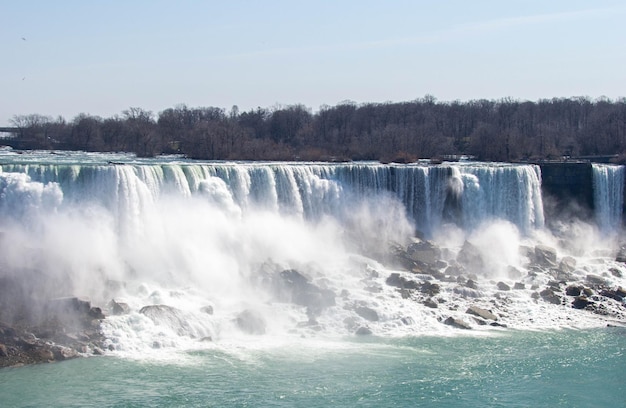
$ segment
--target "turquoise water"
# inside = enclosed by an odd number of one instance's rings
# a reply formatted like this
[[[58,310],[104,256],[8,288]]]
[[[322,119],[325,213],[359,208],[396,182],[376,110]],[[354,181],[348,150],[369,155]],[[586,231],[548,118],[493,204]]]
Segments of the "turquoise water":
[[[624,407],[626,399],[626,381],[624,376],[626,328],[607,328],[581,331],[568,330],[544,332],[506,331],[487,337],[423,337],[396,339],[367,338],[313,343],[306,341],[273,346],[233,345],[211,345],[207,349],[188,352],[161,350],[163,359],[146,358],[96,357],[58,363],[0,370],[0,393],[3,407],[85,407],[331,407],[407,407],[411,406],[446,407]]]

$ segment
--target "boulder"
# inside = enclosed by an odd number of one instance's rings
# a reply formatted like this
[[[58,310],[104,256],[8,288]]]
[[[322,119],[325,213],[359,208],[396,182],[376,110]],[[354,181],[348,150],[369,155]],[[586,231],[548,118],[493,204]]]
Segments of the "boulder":
[[[516,282],[514,285],[513,289],[516,290],[521,290],[525,289],[525,284],[521,282]]]
[[[594,303],[590,301],[589,301],[587,297],[585,296],[576,296],[573,302],[572,303],[572,307],[576,309],[583,309],[587,307],[588,305]]]
[[[278,296],[281,300],[288,301],[298,305],[304,306],[318,314],[322,309],[335,305],[335,293],[331,290],[321,288],[311,283],[306,277],[296,270],[291,269],[280,272],[278,279],[275,282],[274,288]]]
[[[362,326],[355,331],[355,334],[361,336],[372,335],[372,331],[368,327]]]
[[[498,282],[497,284],[497,288],[502,291],[510,291],[511,289],[511,287],[507,284],[503,282]]]
[[[357,306],[354,311],[360,316],[365,319],[369,321],[378,321],[379,319],[378,313],[374,310],[368,307],[364,306]]]
[[[470,279],[465,282],[465,286],[471,289],[478,289],[478,285],[477,284],[474,280]]]
[[[249,334],[258,335],[265,334],[266,330],[266,324],[265,320],[262,315],[258,312],[251,309],[246,309],[237,316],[236,321],[237,326],[243,331]]]
[[[420,288],[420,291],[427,294],[431,296],[433,296],[439,293],[441,289],[440,285],[436,283],[432,283],[427,281],[422,284]]]
[[[565,291],[566,295],[571,296],[579,296],[584,288],[583,286],[574,285],[570,285],[566,287]]]
[[[534,253],[534,260],[538,265],[543,267],[548,268],[556,267],[557,256],[557,252],[555,248],[540,244],[535,246]]]
[[[124,315],[130,313],[130,307],[127,303],[121,302],[119,302],[115,300],[111,300],[108,305],[110,311],[112,315]]]
[[[184,313],[180,310],[171,306],[165,305],[151,305],[141,308],[139,312],[152,320],[155,324],[169,327],[179,335],[193,335],[193,330],[185,318]]]
[[[559,271],[566,273],[571,273],[575,271],[577,262],[576,263],[576,259],[570,256],[566,256],[561,259],[561,260],[558,267]]]
[[[544,301],[554,304],[559,305],[563,302],[561,302],[561,297],[554,293],[553,289],[549,288],[545,288],[547,289],[542,290],[539,294]]]
[[[457,256],[456,261],[467,268],[473,270],[481,270],[484,266],[484,261],[481,253],[479,249],[468,241],[465,241],[458,255]]]
[[[603,286],[607,285],[607,281],[602,277],[597,275],[592,274],[588,274],[586,277],[586,281],[590,284],[596,286]]]
[[[438,303],[436,302],[430,298],[426,300],[423,303],[426,307],[433,308],[433,309],[438,308]]]
[[[389,277],[386,280],[386,284],[390,286],[397,287],[403,289],[417,289],[419,286],[419,284],[413,280],[407,279],[398,273],[391,273]]]
[[[441,258],[441,249],[432,243],[428,241],[420,241],[409,244],[407,248],[407,253],[410,258],[411,259],[416,262],[428,265],[435,265]]]
[[[471,329],[472,327],[468,323],[461,319],[452,317],[448,317],[443,323],[450,326],[461,329]]]
[[[497,316],[485,309],[483,309],[477,306],[472,305],[467,309],[466,313],[477,316],[482,317],[483,319],[496,321],[497,320],[498,320]]]

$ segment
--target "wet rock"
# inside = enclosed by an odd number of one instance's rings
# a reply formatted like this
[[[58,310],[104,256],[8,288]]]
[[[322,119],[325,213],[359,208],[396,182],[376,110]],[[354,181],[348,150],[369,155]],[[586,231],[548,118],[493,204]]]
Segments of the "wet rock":
[[[265,334],[266,330],[266,324],[265,320],[262,315],[258,312],[251,309],[246,309],[238,315],[236,319],[236,323],[239,328],[246,333],[256,335],[260,335]]]
[[[452,317],[448,317],[443,323],[450,326],[461,329],[463,329],[467,330],[472,329],[471,325],[461,319]]]
[[[491,320],[495,321],[498,320],[497,316],[487,310],[474,305],[471,305],[466,311],[467,314],[469,314],[480,317],[487,320]]]
[[[411,260],[416,261],[416,262],[428,265],[435,265],[441,258],[441,249],[432,243],[428,241],[420,241],[409,244],[407,248],[407,253]]]
[[[590,297],[594,295],[594,291],[590,288],[585,287],[582,291],[585,296]]]
[[[372,331],[368,327],[362,326],[358,328],[355,333],[356,335],[363,336],[372,335]]]
[[[571,296],[579,296],[584,288],[583,286],[574,285],[570,285],[566,287],[565,291],[566,295]]]
[[[403,289],[417,289],[419,286],[419,284],[413,280],[407,279],[398,273],[391,273],[389,277],[386,280],[386,284],[390,286],[397,287]]]
[[[511,289],[511,287],[507,284],[503,282],[499,282],[497,283],[497,287],[499,290],[506,291],[510,291]]]
[[[554,304],[559,305],[563,302],[561,302],[561,297],[554,293],[553,289],[549,288],[545,288],[547,289],[542,290],[539,294],[544,301]]]
[[[200,309],[201,312],[209,315],[213,315],[214,311],[213,306],[209,305],[205,306]]]
[[[564,256],[561,260],[558,267],[559,271],[566,273],[571,273],[575,271],[577,262],[575,258],[568,256]]]
[[[556,249],[545,245],[535,245],[534,254],[534,261],[539,265],[547,268],[556,267],[557,255]]]
[[[620,288],[614,290],[608,289],[601,290],[599,294],[606,297],[622,302],[626,296],[626,291],[620,287]]]
[[[318,314],[325,308],[335,305],[335,293],[331,290],[321,288],[311,283],[306,277],[296,270],[291,269],[282,271],[279,275],[279,279],[275,283],[275,291],[281,300],[288,301],[298,305],[305,306],[310,310]]]
[[[588,274],[586,277],[586,281],[590,284],[596,286],[603,286],[607,285],[607,281],[602,277],[597,275],[592,274]]]
[[[483,297],[484,294],[480,291],[468,287],[464,287],[458,286],[453,289],[453,292],[465,298],[478,298]]]
[[[180,335],[189,335],[193,334],[193,330],[187,321],[182,311],[171,306],[165,305],[150,305],[141,308],[139,312],[152,320],[155,324],[167,326]]]
[[[105,316],[103,313],[101,308],[99,307],[91,307],[88,312],[88,315],[93,318],[96,319],[101,320],[105,318]]]
[[[368,307],[364,306],[359,306],[354,309],[354,310],[356,314],[369,321],[378,321],[379,319],[378,313],[374,310]]]
[[[484,261],[481,253],[477,247],[472,244],[468,241],[465,241],[456,259],[457,262],[466,267],[473,270],[481,270],[484,266]]]
[[[439,293],[440,293],[441,288],[439,284],[435,283],[428,282],[424,282],[420,287],[420,291],[429,295],[429,296],[433,296]]]
[[[516,282],[514,285],[513,289],[516,290],[524,290],[525,288],[525,284],[521,282]]]
[[[589,305],[593,303],[588,298],[584,296],[577,296],[572,303],[572,307],[576,309],[584,309]]]
[[[427,307],[435,309],[438,308],[438,303],[430,298],[426,300],[422,303]]]
[[[0,343],[0,357],[8,357],[8,351],[6,345]]]
[[[115,301],[116,300],[111,300],[108,305],[111,313],[113,315],[124,315],[130,313],[130,307],[127,303]]]
[[[466,281],[465,284],[466,287],[472,289],[478,289],[478,285],[477,284],[474,280],[470,279]]]
[[[609,271],[613,276],[618,278],[622,278],[623,276],[622,272],[619,269],[615,268],[610,268]]]

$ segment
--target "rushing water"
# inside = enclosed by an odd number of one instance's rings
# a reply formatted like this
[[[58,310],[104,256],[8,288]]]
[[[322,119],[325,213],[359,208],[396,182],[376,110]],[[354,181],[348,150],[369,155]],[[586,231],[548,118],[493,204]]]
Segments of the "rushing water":
[[[101,325],[109,346],[107,355],[48,365],[0,370],[1,406],[590,406],[618,406],[625,396],[620,369],[624,362],[625,330],[601,326],[623,323],[614,315],[600,315],[538,300],[535,293],[554,279],[555,270],[531,268],[526,248],[539,244],[555,246],[559,260],[576,264],[568,278],[583,285],[588,275],[602,276],[608,287],[626,286],[626,267],[614,260],[621,205],[615,201],[623,192],[623,168],[594,166],[597,216],[601,231],[613,225],[611,238],[599,233],[595,224],[574,223],[567,238],[545,231],[539,167],[531,165],[462,162],[433,166],[428,164],[196,162],[179,158],[139,159],[128,155],[36,152],[25,155],[3,150],[0,154],[0,272],[18,280],[24,271],[36,271],[42,279],[39,299],[82,294],[109,313],[110,300],[129,305],[129,313],[108,316]],[[433,277],[400,270],[386,258],[389,242],[406,247],[420,233],[441,247],[440,268],[453,267],[466,240],[482,254],[481,268],[469,271],[479,286],[471,290],[452,279],[437,281],[439,293],[431,295],[436,307],[426,307],[422,294],[408,296],[387,282],[392,274],[428,282]],[[279,276],[302,276],[320,294],[332,294],[332,300],[316,309],[275,289]],[[472,336],[442,322],[450,317],[466,319],[469,305],[495,310],[500,327],[473,325]],[[238,321],[250,310],[263,327],[255,335],[243,330]],[[503,292],[495,283],[518,284],[517,290]],[[367,329],[373,336],[354,336],[359,329]],[[161,306],[146,314],[144,306]],[[612,300],[615,311],[624,306]]]
[[[625,167],[621,166],[594,164],[593,169],[594,201],[596,218],[599,228],[606,234],[612,234],[617,233],[621,229],[624,200]]]

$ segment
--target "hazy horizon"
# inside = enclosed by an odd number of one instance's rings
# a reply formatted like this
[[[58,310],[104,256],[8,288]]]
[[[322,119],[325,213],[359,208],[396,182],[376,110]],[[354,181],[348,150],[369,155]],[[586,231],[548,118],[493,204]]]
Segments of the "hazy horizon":
[[[363,2],[318,2],[311,4],[277,1],[258,3],[242,1],[222,2],[113,1],[104,3],[24,1],[0,3],[0,43],[5,57],[0,67],[0,87],[4,92],[0,112],[0,126],[6,126],[13,115],[37,113],[70,120],[81,112],[109,118],[134,105],[156,113],[179,104],[220,107],[228,110],[236,104],[240,111],[300,103],[316,111],[323,105],[333,106],[346,99],[358,103],[414,100],[428,94],[442,101],[509,98],[534,101],[545,98],[586,96],[594,99],[604,96],[614,99],[626,96],[626,54],[622,53],[626,35],[622,22],[626,16],[626,4],[612,0],[594,1],[551,1],[470,2],[454,1],[434,3],[425,1]]]

